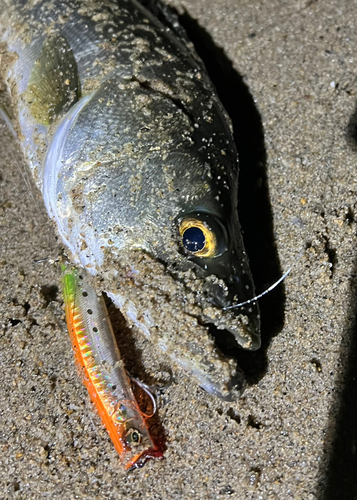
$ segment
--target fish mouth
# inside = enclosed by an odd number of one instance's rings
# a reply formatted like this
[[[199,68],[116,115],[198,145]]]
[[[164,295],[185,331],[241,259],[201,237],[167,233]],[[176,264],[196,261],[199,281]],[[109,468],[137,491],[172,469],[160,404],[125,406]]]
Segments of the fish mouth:
[[[210,394],[217,397],[223,401],[229,402],[233,402],[239,399],[243,394],[247,386],[245,375],[237,364],[234,371],[230,379],[225,381],[223,385],[215,383],[210,379],[209,374],[197,372],[193,369],[191,370],[193,374],[198,381],[200,387]],[[237,343],[235,333],[227,329],[218,329],[214,323],[205,323],[198,319],[199,323],[208,329],[209,336],[214,339],[215,349],[218,354],[229,360],[237,360],[237,350],[241,350],[243,348]]]
[[[260,331],[261,327],[259,305],[255,297],[255,289],[249,266],[245,258],[240,259],[232,253],[212,259],[190,259],[190,263],[186,262],[181,271],[169,265],[167,269],[173,278],[181,282],[191,300],[190,304],[195,304],[198,308],[194,314],[202,326],[214,325],[217,330],[226,330],[232,334],[238,346],[246,350],[256,351],[261,345]]]
[[[127,464],[126,469],[129,471],[135,470],[135,469],[143,467],[145,463],[149,460],[154,459],[163,459],[163,453],[161,450],[154,448],[150,448],[146,450],[145,450],[141,453],[137,455]]]
[[[246,350],[254,351],[260,348],[261,344],[260,329],[260,312],[258,304],[256,301],[244,306],[234,309],[229,309],[231,302],[229,301],[223,304],[213,296],[210,300],[206,300],[204,304],[201,303],[201,313],[199,316],[199,323],[209,328],[210,334],[214,331],[213,336],[216,339],[220,337],[227,338],[228,333],[234,340],[235,347],[239,347]],[[229,343],[232,344],[232,339]]]

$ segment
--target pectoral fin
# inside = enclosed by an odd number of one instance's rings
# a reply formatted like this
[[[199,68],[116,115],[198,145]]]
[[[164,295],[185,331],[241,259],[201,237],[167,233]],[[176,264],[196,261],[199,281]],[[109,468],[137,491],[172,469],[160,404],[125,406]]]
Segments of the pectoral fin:
[[[77,65],[73,52],[66,39],[62,36],[57,35],[49,37],[45,41],[41,53],[34,66],[31,73],[28,87],[24,97],[27,101],[32,115],[39,124],[48,125],[60,114],[67,111],[80,97],[80,84]]]

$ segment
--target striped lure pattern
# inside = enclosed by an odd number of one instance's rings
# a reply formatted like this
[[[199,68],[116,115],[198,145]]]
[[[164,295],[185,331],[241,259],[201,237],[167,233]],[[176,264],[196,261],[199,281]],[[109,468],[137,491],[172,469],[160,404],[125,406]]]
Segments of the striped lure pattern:
[[[126,468],[130,469],[142,466],[148,458],[162,458],[162,452],[154,443],[149,433],[146,423],[146,416],[140,409],[134,395],[117,345],[104,300],[102,295],[98,296],[90,284],[84,270],[63,267],[63,282],[66,316],[68,328],[75,356],[76,363],[83,381],[107,431]]]

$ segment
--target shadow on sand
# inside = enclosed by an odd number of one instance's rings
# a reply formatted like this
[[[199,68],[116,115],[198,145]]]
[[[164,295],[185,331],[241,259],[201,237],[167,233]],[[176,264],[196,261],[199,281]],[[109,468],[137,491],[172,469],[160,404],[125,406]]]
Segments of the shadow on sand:
[[[357,500],[357,363],[357,256],[351,278],[351,301],[340,353],[340,379],[336,384],[336,388],[342,387],[342,391],[337,391],[334,402],[330,411],[330,424],[326,434],[326,445],[332,444],[327,471],[321,470],[322,479],[320,500],[333,500],[337,499],[350,500]],[[357,105],[356,109],[351,117],[347,129],[347,140],[352,149],[357,153]],[[347,216],[350,223],[355,222],[352,210]]]

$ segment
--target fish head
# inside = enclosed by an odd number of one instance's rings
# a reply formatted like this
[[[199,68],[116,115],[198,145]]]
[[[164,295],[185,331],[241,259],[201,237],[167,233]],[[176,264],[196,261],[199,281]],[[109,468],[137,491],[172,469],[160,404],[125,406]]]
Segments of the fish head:
[[[220,330],[226,330],[234,336],[239,346],[245,349],[255,350],[260,347],[260,320],[258,303],[254,301],[255,291],[252,277],[242,238],[237,209],[237,173],[222,162],[215,164],[203,162],[199,156],[175,151],[168,155],[164,163],[160,157],[151,159],[151,168],[161,174],[150,180],[150,185],[141,184],[145,194],[144,203],[137,213],[137,222],[133,225],[126,243],[128,249],[136,248],[148,253],[164,265],[165,272],[172,277],[184,287],[186,296],[196,307],[196,316],[202,324],[213,325]],[[231,308],[236,303],[240,303],[250,301],[246,306]],[[125,225],[128,229],[128,218]]]

